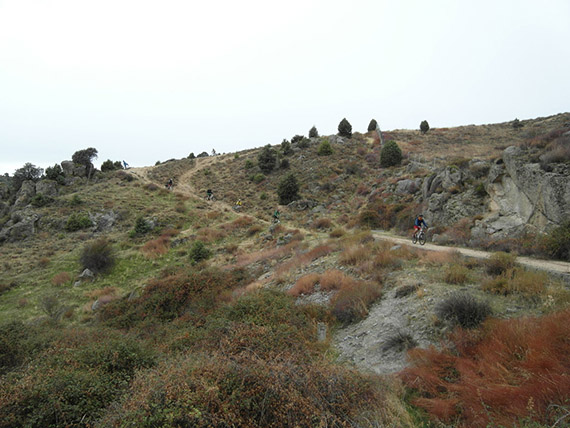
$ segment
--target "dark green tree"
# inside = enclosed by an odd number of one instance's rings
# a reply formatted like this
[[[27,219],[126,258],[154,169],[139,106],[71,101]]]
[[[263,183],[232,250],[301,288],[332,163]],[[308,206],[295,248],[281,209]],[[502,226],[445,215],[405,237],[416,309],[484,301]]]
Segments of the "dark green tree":
[[[23,181],[30,180],[35,182],[39,180],[43,172],[43,169],[38,167],[28,162],[29,163],[25,163],[23,167],[16,170],[13,177],[12,182],[14,188],[17,192],[21,188]]]
[[[72,161],[77,164],[82,165],[86,167],[88,171],[91,171],[94,167],[92,163],[93,159],[97,158],[98,151],[94,148],[87,148],[87,149],[76,151],[72,156]]]
[[[401,150],[395,141],[391,140],[385,144],[380,153],[380,163],[382,167],[388,167],[398,165],[402,162],[402,154]]]
[[[188,159],[195,159],[196,157],[194,153],[195,152],[191,152],[188,157]]]
[[[374,119],[372,119],[369,124],[367,130],[370,131],[375,131],[378,126],[377,121]]]
[[[271,172],[275,168],[277,159],[277,154],[275,149],[274,149],[268,144],[263,148],[261,152],[258,156],[258,165],[261,171],[266,174]]]
[[[65,177],[63,170],[60,165],[56,163],[53,167],[47,167],[45,171],[45,175],[47,179],[53,180],[61,184],[63,184]]]
[[[291,147],[291,143],[288,140],[284,139],[281,144],[281,150],[283,154],[283,155],[287,156],[293,153],[293,151]]]
[[[516,117],[512,124],[513,128],[515,129],[519,129],[523,127],[524,125],[520,122],[521,121],[517,118]]]
[[[120,161],[116,161],[114,162],[109,159],[102,163],[101,167],[101,171],[105,172],[108,171],[113,171],[123,169],[123,168]]]
[[[301,142],[304,138],[304,136],[302,135],[298,135],[298,134],[291,138],[291,143],[294,144]]]
[[[424,134],[428,132],[430,128],[428,123],[427,120],[423,120],[420,124],[420,130],[422,134]]]
[[[342,136],[343,137],[351,138],[352,134],[352,127],[351,125],[346,118],[342,118],[344,119],[339,123],[338,128],[338,135]]]
[[[277,193],[279,197],[279,203],[283,205],[288,204],[300,198],[299,193],[299,186],[296,178],[292,172],[282,179],[279,184]]]
[[[319,137],[319,134],[317,128],[314,126],[310,129],[309,134],[309,138],[315,138]]]

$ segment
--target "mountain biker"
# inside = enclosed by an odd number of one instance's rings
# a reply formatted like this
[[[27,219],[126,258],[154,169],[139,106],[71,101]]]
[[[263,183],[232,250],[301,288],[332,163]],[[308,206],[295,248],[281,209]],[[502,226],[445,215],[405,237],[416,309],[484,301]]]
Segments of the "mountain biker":
[[[173,185],[173,180],[170,178],[167,182],[165,187],[168,189],[171,189]]]
[[[242,207],[242,203],[241,199],[237,198],[239,199],[235,202],[234,209],[234,210],[239,211]]]
[[[273,220],[276,224],[277,223],[279,222],[280,212],[277,208],[273,214]]]
[[[421,229],[422,225],[426,227],[424,228],[428,228],[428,226],[425,221],[423,217],[423,214],[418,214],[418,215],[415,220],[414,225],[414,234],[415,236],[420,229]]]
[[[207,192],[207,198],[205,199],[210,200],[211,200],[213,196],[213,193],[211,189],[208,189]]]

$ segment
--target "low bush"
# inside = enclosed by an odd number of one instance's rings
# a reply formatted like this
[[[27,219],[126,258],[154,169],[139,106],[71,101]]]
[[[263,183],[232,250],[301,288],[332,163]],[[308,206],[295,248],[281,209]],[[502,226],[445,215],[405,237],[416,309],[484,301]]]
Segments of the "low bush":
[[[52,198],[41,193],[37,193],[31,200],[31,204],[35,207],[37,208],[45,206],[53,202],[53,198]]]
[[[419,285],[415,284],[412,284],[408,285],[402,286],[395,290],[394,297],[398,298],[402,298],[414,293],[418,290],[419,286]]]
[[[546,290],[549,282],[548,275],[544,272],[528,271],[521,268],[511,268],[505,272],[483,283],[482,286],[483,290],[496,294],[506,295],[515,294],[519,294],[525,297],[533,299],[541,297]]]
[[[88,215],[84,213],[72,213],[68,218],[65,226],[66,230],[71,232],[80,230],[90,228],[93,224]]]
[[[406,332],[399,331],[394,334],[388,337],[384,342],[382,349],[383,351],[387,351],[391,350],[395,351],[400,352],[406,351],[417,346],[417,342],[410,333]]]
[[[342,228],[336,228],[330,232],[329,235],[332,238],[339,238],[345,235],[346,233],[346,231]]]
[[[60,286],[70,282],[71,281],[71,277],[69,273],[64,271],[57,274],[52,278],[52,284],[57,285],[55,286]]]
[[[321,289],[328,291],[333,290],[340,290],[344,288],[351,287],[353,286],[356,280],[346,275],[341,271],[336,269],[332,269],[324,272],[321,276],[320,281]]]
[[[143,235],[149,233],[152,229],[153,228],[151,224],[145,217],[141,216],[139,216],[136,220],[133,232],[137,235]]]
[[[382,293],[381,288],[381,284],[374,282],[355,282],[342,288],[333,298],[331,302],[332,307],[331,312],[336,319],[343,324],[347,324],[359,321],[365,318],[368,314],[369,307],[377,300],[381,297]]]
[[[486,260],[485,265],[487,273],[491,275],[498,275],[502,274],[508,270],[514,268],[516,260],[516,255],[503,252],[494,253]]]
[[[104,238],[101,238],[93,242],[85,245],[80,256],[80,262],[83,269],[90,269],[94,274],[105,273],[111,270],[115,263],[115,258],[110,241]]]
[[[211,257],[212,253],[210,249],[209,250],[203,242],[198,240],[194,242],[190,250],[189,256],[192,263],[194,264],[207,259]]]
[[[312,294],[315,290],[315,285],[319,283],[320,279],[320,275],[316,273],[309,273],[299,278],[295,283],[292,288],[287,291],[287,294],[297,297],[297,296],[304,295]]]
[[[552,409],[567,408],[570,382],[567,375],[570,350],[570,310],[565,310],[545,317],[487,321],[482,330],[457,330],[451,337],[451,343],[441,350],[416,348],[408,352],[413,365],[399,374],[404,382],[415,394],[412,403],[428,412],[433,420],[456,426],[483,428],[491,426],[528,427],[556,426],[561,421],[560,414]],[[524,419],[526,423],[516,424]]]
[[[332,226],[332,220],[328,218],[321,217],[314,221],[312,225],[313,228],[321,230],[326,229],[330,229]]]
[[[165,254],[168,252],[170,245],[170,238],[166,236],[162,236],[158,238],[151,240],[144,244],[141,250],[146,257],[153,259]]]
[[[479,301],[469,294],[459,293],[455,293],[436,306],[436,314],[439,319],[447,321],[454,325],[458,325],[464,328],[474,328],[480,325],[486,318],[492,314],[492,310],[489,303]]]
[[[469,269],[463,265],[457,264],[452,264],[447,267],[444,272],[444,282],[451,284],[463,284],[467,282],[469,275]]]
[[[328,156],[333,154],[333,150],[330,143],[327,138],[326,140],[325,138],[319,146],[317,153],[320,156]]]
[[[570,220],[567,220],[561,225],[551,230],[544,240],[545,251],[549,256],[559,260],[570,261]]]

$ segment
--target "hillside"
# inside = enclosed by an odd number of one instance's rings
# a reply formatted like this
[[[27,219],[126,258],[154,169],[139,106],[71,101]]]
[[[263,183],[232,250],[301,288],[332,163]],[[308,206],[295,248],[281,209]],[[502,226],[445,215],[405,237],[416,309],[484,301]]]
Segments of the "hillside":
[[[35,426],[255,426],[404,426],[562,426],[569,418],[570,293],[568,289],[570,234],[570,113],[520,122],[521,128],[510,123],[421,131],[395,130],[383,133],[385,141],[394,140],[404,154],[400,165],[381,168],[381,146],[376,132],[299,139],[293,143],[216,156],[174,160],[143,168],[99,172],[90,179],[72,170],[58,183],[45,180],[23,182],[19,192],[0,182],[0,260],[0,427]],[[421,211],[429,222],[429,244],[486,249],[487,258],[465,257],[455,250],[429,251],[418,245],[390,242],[379,238],[388,233],[409,236],[415,215]],[[279,184],[292,173],[299,185],[299,194],[291,204],[279,205]],[[558,260],[559,271],[526,269],[516,255]],[[276,156],[269,171],[260,159],[265,150]],[[281,223],[270,223],[276,206],[281,210]],[[206,189],[213,189],[217,201],[205,201]],[[163,188],[169,177],[174,181],[173,191]],[[244,204],[239,211],[232,209],[238,197]]]

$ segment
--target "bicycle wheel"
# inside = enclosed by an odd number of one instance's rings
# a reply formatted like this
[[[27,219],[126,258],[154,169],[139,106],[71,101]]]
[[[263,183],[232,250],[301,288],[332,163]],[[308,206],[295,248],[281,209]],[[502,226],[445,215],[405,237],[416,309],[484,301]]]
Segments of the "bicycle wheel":
[[[420,245],[424,245],[426,242],[426,238],[425,233],[421,232],[419,235],[418,239],[420,244]]]
[[[416,244],[417,240],[417,236],[415,232],[412,236],[412,243],[415,244]]]

